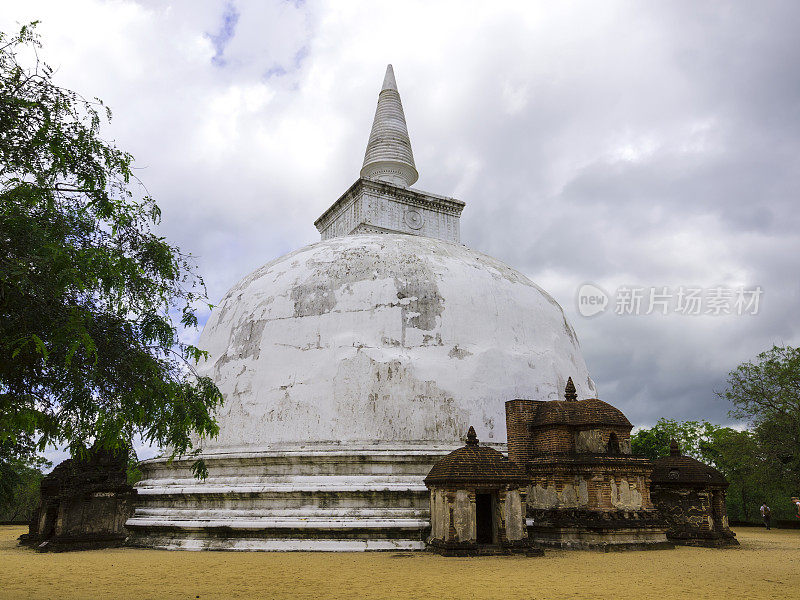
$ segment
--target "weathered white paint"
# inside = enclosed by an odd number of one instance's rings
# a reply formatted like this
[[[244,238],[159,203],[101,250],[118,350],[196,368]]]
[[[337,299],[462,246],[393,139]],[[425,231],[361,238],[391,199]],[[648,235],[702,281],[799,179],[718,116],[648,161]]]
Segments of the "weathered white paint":
[[[607,429],[588,429],[575,432],[575,446],[576,452],[581,453],[587,452],[590,453],[605,454],[608,450],[608,433]],[[622,438],[618,440],[621,455],[630,455],[631,451],[630,440],[627,438]]]
[[[430,541],[436,542],[477,543],[477,536],[476,488],[467,489],[449,490],[445,488],[434,487],[431,491],[431,532]],[[525,507],[520,489],[500,490],[494,489],[492,493],[492,506],[495,535],[502,531],[507,542],[517,542],[528,538],[525,523]],[[486,493],[485,488],[481,493]]]
[[[460,245],[422,237],[393,234],[346,236],[318,242],[270,262],[236,284],[213,311],[198,344],[211,353],[200,372],[213,378],[226,398],[218,417],[221,431],[217,439],[203,442],[204,449],[212,451],[333,442],[345,446],[414,444],[422,447],[459,446],[470,424],[483,441],[505,442],[504,401],[515,398],[550,400],[561,398],[567,377],[572,376],[581,397],[596,397],[575,335],[561,308],[549,295],[523,275],[500,261]]]
[[[606,452],[607,448],[606,444],[604,440],[605,436],[605,430],[599,429],[589,429],[575,432],[575,451],[579,453],[585,452],[602,454]]]
[[[144,480],[137,485],[143,504],[128,523],[138,543],[159,548],[257,550],[354,550],[422,547],[422,536],[429,523],[429,497],[422,481],[436,458],[462,445],[462,438],[471,423],[486,442],[501,447],[505,439],[504,402],[510,398],[557,399],[571,375],[582,397],[596,396],[574,334],[557,303],[527,278],[501,262],[457,244],[425,237],[390,234],[347,236],[316,243],[271,262],[239,282],[216,307],[199,341],[212,357],[200,369],[215,380],[225,396],[218,439],[202,443],[211,474],[203,483],[192,478],[188,461],[168,463],[161,458],[143,463]],[[374,531],[363,540],[349,531]],[[474,539],[474,523],[464,534]],[[439,508],[450,510],[442,497]]]
[[[354,552],[377,551],[420,551],[425,549],[425,543],[421,541],[398,539],[324,539],[302,538],[246,538],[242,537],[218,538],[182,538],[164,537],[153,539],[147,547],[165,550],[199,551],[204,550],[283,552],[303,551],[312,552]]]
[[[529,486],[528,493],[528,504],[533,507],[538,508],[579,507],[589,506],[588,481],[582,477],[576,476],[572,482],[567,482],[560,486],[541,484]]]

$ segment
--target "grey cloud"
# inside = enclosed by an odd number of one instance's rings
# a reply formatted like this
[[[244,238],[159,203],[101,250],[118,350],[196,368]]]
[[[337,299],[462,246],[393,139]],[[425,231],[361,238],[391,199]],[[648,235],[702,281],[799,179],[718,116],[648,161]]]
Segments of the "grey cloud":
[[[157,4],[97,4],[94,23],[74,22],[60,3],[20,4],[0,20],[5,31],[12,20],[42,18],[46,49],[57,53],[63,83],[104,99],[116,110],[111,135],[146,167],[140,174],[164,210],[163,235],[197,256],[213,302],[245,274],[272,258],[317,239],[313,221],[358,175],[385,63],[394,63],[420,175],[419,188],[466,200],[461,233],[466,244],[506,261],[546,287],[564,307],[576,330],[601,397],[621,407],[635,424],[651,424],[660,416],[726,421],[728,407],[714,396],[729,370],[775,343],[799,343],[800,241],[797,191],[800,187],[800,51],[795,30],[800,8],[795,2],[740,2],[726,4],[606,2],[492,4],[435,3],[399,12],[378,3],[236,3],[237,25],[213,44],[203,33],[218,32],[226,4],[174,3],[168,12]],[[759,284],[765,289],[761,313],[750,317],[579,317],[573,302],[578,286],[592,280],[612,290],[619,285]],[[211,63],[217,54],[228,62],[222,70]]]

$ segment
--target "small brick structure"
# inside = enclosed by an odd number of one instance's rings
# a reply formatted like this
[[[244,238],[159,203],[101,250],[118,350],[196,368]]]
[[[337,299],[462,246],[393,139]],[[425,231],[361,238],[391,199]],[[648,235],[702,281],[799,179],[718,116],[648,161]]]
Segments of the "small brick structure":
[[[655,460],[651,486],[651,495],[654,504],[665,519],[668,525],[667,536],[673,543],[685,545],[715,547],[738,546],[735,534],[729,529],[726,507],[726,490],[729,484],[721,473],[712,467],[690,457],[681,455],[677,442],[673,439],[670,444],[670,456]]]
[[[123,450],[116,452],[92,449],[84,459],[72,458],[64,461],[42,480],[40,501],[29,526],[29,533],[20,537],[20,544],[34,547],[40,552],[104,548],[122,545],[127,537],[125,522],[133,514],[137,491],[127,483],[127,452]]]
[[[538,544],[572,548],[589,548],[605,550],[662,548],[671,546],[665,535],[665,523],[650,500],[650,478],[653,465],[647,458],[631,456],[630,433],[632,426],[623,413],[611,405],[596,398],[578,400],[571,377],[566,384],[564,401],[511,400],[505,403],[509,459],[524,468],[530,480],[527,497],[527,520],[529,537]]]
[[[463,556],[483,554],[500,554],[523,553],[529,555],[542,555],[542,550],[531,545],[525,526],[525,487],[529,481],[522,470],[497,450],[479,444],[474,428],[470,426],[465,446],[454,451],[437,461],[424,481],[430,491],[431,513],[431,534],[428,543],[431,550],[447,556]]]

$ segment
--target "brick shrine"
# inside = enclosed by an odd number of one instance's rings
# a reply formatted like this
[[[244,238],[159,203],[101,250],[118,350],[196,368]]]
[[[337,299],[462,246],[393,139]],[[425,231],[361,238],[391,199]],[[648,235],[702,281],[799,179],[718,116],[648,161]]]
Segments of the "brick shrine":
[[[667,522],[667,538],[675,544],[712,547],[739,546],[735,534],[729,529],[726,507],[726,491],[729,484],[719,471],[693,458],[681,455],[677,442],[671,439],[669,456],[655,460],[651,488],[652,501]]]

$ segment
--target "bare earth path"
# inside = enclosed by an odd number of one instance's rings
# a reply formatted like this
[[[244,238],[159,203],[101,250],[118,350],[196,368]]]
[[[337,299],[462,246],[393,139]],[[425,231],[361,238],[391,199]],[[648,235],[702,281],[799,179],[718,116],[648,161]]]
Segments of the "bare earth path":
[[[482,558],[445,558],[430,554],[360,553],[356,554],[286,553],[175,552],[135,549],[122,549],[41,555],[16,545],[16,537],[25,531],[23,527],[1,526],[0,531],[0,599],[37,598],[192,599],[263,598],[373,598],[377,599],[424,598],[582,599],[599,598],[618,600],[733,598],[762,599],[800,598],[800,530],[767,530],[743,528],[736,531],[742,548],[729,550],[682,548],[671,550],[603,554],[583,551],[548,551],[543,558],[486,557]]]

